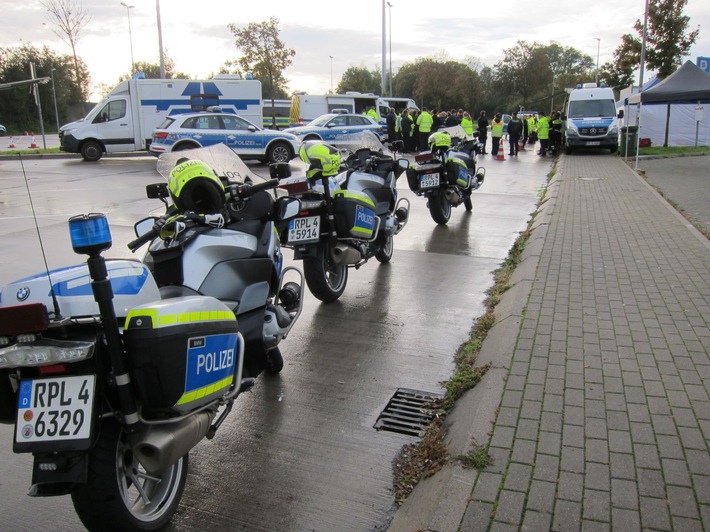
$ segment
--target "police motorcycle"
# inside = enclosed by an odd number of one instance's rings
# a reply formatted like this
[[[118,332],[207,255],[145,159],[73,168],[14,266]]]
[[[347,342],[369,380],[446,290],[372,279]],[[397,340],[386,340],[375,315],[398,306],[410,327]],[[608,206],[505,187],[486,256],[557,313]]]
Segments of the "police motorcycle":
[[[150,266],[137,260],[105,259],[101,254],[113,245],[105,214],[78,215],[68,220],[73,251],[88,256],[85,264],[44,272],[6,285],[0,294],[0,422],[14,425],[13,452],[33,454],[30,496],[70,495],[76,512],[88,530],[158,530],[167,524],[178,507],[186,483],[190,450],[205,438],[211,439],[232,409],[235,398],[252,387],[260,370],[279,372],[283,360],[273,354],[300,314],[303,289],[295,282],[283,283],[285,273],[275,234],[299,213],[300,202],[287,197],[274,200],[266,191],[277,182],[225,184],[203,163],[191,161],[178,165],[168,188],[164,184],[147,187],[149,196],[174,200],[165,216],[135,225],[141,236],[128,245],[133,249],[155,237],[149,253],[155,260]],[[222,206],[227,195],[226,211],[211,214],[210,202]]]
[[[427,198],[427,205],[433,220],[438,224],[444,225],[449,221],[452,208],[463,204],[468,212],[473,208],[471,194],[483,184],[485,177],[485,168],[476,166],[476,158],[483,150],[483,145],[479,143],[477,133],[471,138],[467,138],[462,127],[457,127],[441,129],[428,137],[429,150],[421,152],[415,156],[415,167],[407,169],[407,179],[410,190],[416,194]]]
[[[396,152],[402,148],[401,140],[392,143],[394,153],[388,152],[376,136],[369,131],[338,141],[337,146],[319,141],[305,141],[298,152],[301,159],[307,166],[306,177],[291,178],[279,185],[301,200],[301,210],[298,216],[290,221],[283,244],[294,249],[294,259],[303,261],[303,270],[308,288],[315,297],[324,302],[336,301],[343,293],[347,284],[349,268],[359,268],[373,257],[381,263],[388,263],[394,254],[393,237],[404,228],[408,220],[410,205],[406,198],[398,198],[396,185],[398,177],[410,166],[407,158],[396,159]],[[287,169],[279,178],[289,178],[290,174]]]

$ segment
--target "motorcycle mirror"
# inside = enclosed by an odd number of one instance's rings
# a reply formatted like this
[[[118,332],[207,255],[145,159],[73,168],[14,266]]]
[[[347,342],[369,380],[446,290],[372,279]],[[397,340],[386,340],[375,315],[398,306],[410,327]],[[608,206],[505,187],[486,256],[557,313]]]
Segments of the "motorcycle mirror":
[[[136,236],[140,237],[146,234],[152,230],[157,219],[158,218],[152,217],[148,217],[137,222],[134,226],[134,231]]]
[[[403,151],[404,145],[403,141],[401,140],[396,140],[390,143],[392,151],[396,152],[400,152]]]
[[[289,163],[283,162],[274,163],[269,166],[270,177],[273,179],[282,179],[290,177],[292,175]]]
[[[397,163],[400,168],[404,170],[408,169],[410,166],[410,162],[407,158],[402,158],[397,160]]]
[[[297,216],[301,209],[301,203],[300,199],[292,197],[282,197],[277,200],[277,216],[280,221],[287,221]]]
[[[169,192],[168,187],[166,183],[154,183],[146,186],[146,194],[149,199],[164,199],[169,197]]]

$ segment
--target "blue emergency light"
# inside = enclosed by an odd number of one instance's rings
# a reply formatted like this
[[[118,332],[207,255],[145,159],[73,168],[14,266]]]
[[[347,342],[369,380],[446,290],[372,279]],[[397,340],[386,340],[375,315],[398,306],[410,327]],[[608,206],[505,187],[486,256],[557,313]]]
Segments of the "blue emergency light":
[[[101,213],[92,213],[74,216],[69,219],[69,228],[71,241],[74,252],[78,254],[95,255],[110,248],[112,244],[111,236],[107,219],[105,215]]]

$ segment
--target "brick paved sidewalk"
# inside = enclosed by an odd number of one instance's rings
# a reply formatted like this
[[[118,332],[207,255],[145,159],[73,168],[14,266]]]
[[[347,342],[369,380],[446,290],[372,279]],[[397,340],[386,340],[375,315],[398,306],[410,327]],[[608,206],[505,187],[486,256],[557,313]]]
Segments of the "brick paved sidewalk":
[[[489,441],[493,464],[480,473],[452,463],[438,480],[428,480],[415,490],[410,509],[395,517],[391,529],[462,530],[710,530],[710,243],[691,228],[644,181],[616,157],[605,155],[562,156],[550,185],[513,287],[496,308],[497,323],[484,343],[481,358],[494,364],[482,383],[461,399],[450,416],[449,447],[461,451]]]

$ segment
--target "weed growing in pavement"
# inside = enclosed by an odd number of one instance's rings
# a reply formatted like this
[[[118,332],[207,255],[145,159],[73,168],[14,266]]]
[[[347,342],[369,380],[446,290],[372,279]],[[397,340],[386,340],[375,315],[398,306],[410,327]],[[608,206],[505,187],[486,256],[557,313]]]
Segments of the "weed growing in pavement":
[[[487,447],[483,445],[476,445],[466,454],[457,456],[457,460],[461,463],[464,468],[469,469],[475,468],[476,469],[481,470],[491,464],[492,460],[487,451]]]

